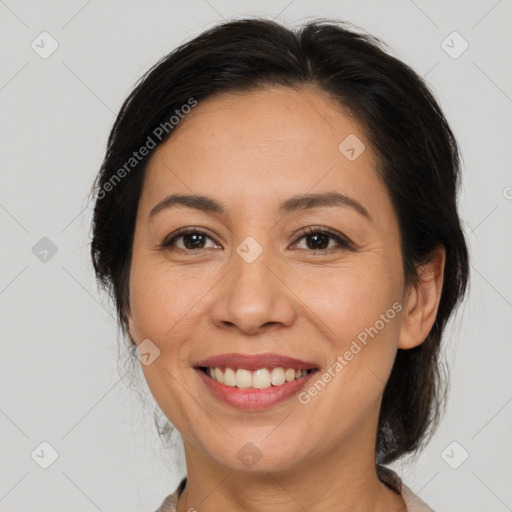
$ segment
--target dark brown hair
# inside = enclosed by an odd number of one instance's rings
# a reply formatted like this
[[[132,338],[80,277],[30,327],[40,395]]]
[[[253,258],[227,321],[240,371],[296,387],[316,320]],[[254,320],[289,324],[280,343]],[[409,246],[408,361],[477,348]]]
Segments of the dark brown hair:
[[[97,279],[110,293],[116,307],[120,328],[129,336],[127,325],[129,275],[135,220],[146,168],[151,152],[127,167],[127,163],[150,139],[156,147],[172,136],[172,128],[154,133],[193,99],[198,102],[216,93],[246,91],[271,85],[297,87],[311,85],[335,98],[361,123],[379,159],[378,175],[387,186],[398,218],[406,286],[414,286],[418,281],[418,268],[429,260],[433,250],[441,244],[446,250],[443,289],[434,325],[424,342],[411,350],[399,350],[383,395],[376,441],[376,465],[379,479],[399,493],[400,479],[385,466],[407,454],[418,452],[437,425],[447,396],[438,359],[442,333],[454,309],[463,298],[468,284],[468,252],[457,210],[457,196],[460,178],[460,163],[457,143],[436,100],[423,80],[409,67],[386,52],[381,42],[373,37],[347,28],[346,23],[330,20],[315,20],[293,30],[272,21],[256,18],[222,23],[179,47],[163,58],[144,75],[123,104],[110,134],[106,154],[92,191],[95,198],[91,255]]]

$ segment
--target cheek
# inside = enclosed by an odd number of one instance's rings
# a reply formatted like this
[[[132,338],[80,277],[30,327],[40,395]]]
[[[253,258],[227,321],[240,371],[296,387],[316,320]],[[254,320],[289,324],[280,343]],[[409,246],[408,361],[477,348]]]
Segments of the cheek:
[[[400,280],[389,266],[382,264],[367,264],[361,260],[356,263],[333,269],[327,272],[323,269],[316,272],[307,272],[300,280],[300,289],[298,293],[303,303],[322,321],[318,323],[326,337],[334,344],[336,349],[342,350],[348,341],[355,339],[358,335],[378,322],[378,327],[381,331],[381,315],[385,315],[387,319],[396,317],[396,312],[392,305],[401,297]],[[387,322],[387,326],[393,322]]]
[[[193,317],[201,307],[201,300],[210,286],[207,278],[198,278],[199,272],[194,272],[194,276],[182,271],[176,272],[159,264],[133,268],[130,280],[130,298],[131,320],[134,331],[139,337],[153,339],[157,342],[163,343],[166,337],[175,338],[173,332],[182,331],[187,325],[188,317]]]
[[[329,355],[328,365],[335,376],[328,385],[332,392],[325,395],[324,405],[328,408],[344,406],[351,407],[356,403],[369,406],[379,399],[392,367],[397,348],[402,305],[399,301],[401,295],[401,279],[384,264],[384,259],[382,265],[370,264],[359,267],[343,268],[324,276],[320,273],[302,280],[300,295],[302,300],[314,314],[317,330],[322,333],[319,343],[323,345],[323,351]],[[333,366],[337,360],[338,364],[335,369]]]
[[[197,315],[205,316],[205,280],[172,271],[160,264],[154,265],[133,267],[130,282],[130,305],[131,309],[130,328],[137,343],[149,338],[159,349],[159,356],[150,364],[141,366],[148,386],[156,402],[175,427],[182,432],[187,432],[191,421],[191,404],[189,394],[183,391],[183,382],[192,371],[190,367],[190,340],[194,339],[194,331],[197,327]]]

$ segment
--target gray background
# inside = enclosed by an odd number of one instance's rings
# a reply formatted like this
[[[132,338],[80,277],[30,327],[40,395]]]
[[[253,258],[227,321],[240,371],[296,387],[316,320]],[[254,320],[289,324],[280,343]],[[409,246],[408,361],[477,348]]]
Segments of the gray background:
[[[398,56],[428,79],[460,142],[465,163],[460,208],[472,256],[472,282],[468,300],[446,332],[446,360],[452,375],[449,409],[435,437],[415,464],[397,467],[408,485],[438,512],[512,511],[512,383],[511,374],[512,338],[512,174],[510,166],[512,125],[512,0],[447,1],[403,0],[389,1],[275,1],[191,0],[187,3],[156,1],[30,1],[0,0],[0,137],[1,161],[0,214],[2,237],[0,268],[1,353],[0,366],[0,511],[152,511],[173,491],[185,469],[163,453],[152,424],[150,396],[144,408],[138,395],[130,390],[118,365],[117,333],[108,299],[98,294],[88,257],[90,210],[85,198],[103,157],[107,135],[122,102],[142,72],[177,45],[223,19],[254,14],[268,16],[292,25],[316,17],[336,17],[353,23],[386,41]],[[58,49],[44,60],[31,46],[33,40],[40,53],[52,48],[45,30],[58,42]],[[47,470],[39,466],[52,455],[42,442],[49,442],[59,456]],[[49,244],[46,236],[58,251],[53,255]],[[453,59],[464,47],[464,39],[470,47]]]

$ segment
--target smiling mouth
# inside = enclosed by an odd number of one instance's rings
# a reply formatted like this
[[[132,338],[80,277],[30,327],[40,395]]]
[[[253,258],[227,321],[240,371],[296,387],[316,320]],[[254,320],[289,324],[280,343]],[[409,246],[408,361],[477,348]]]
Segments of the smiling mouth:
[[[197,367],[202,371],[211,379],[225,386],[243,389],[266,389],[272,387],[278,387],[290,382],[301,379],[310,374],[319,370],[315,368],[305,369],[299,369],[279,367],[269,368],[261,368],[253,371],[243,368],[217,367]]]

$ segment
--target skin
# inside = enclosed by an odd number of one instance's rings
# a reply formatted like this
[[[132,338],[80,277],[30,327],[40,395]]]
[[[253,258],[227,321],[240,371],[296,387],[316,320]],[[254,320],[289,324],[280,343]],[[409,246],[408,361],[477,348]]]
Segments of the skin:
[[[398,222],[386,188],[376,175],[377,159],[362,128],[343,107],[313,87],[297,89],[271,87],[241,94],[221,94],[200,102],[180,124],[170,139],[156,150],[149,163],[137,214],[130,279],[129,330],[136,344],[148,338],[160,349],[160,356],[142,369],[150,389],[162,411],[183,436],[189,482],[178,504],[178,512],[228,510],[288,512],[297,511],[405,511],[405,501],[379,481],[375,470],[375,438],[382,394],[398,349],[409,349],[422,343],[434,323],[440,297],[445,253],[440,249],[423,269],[420,285],[408,289],[404,282]],[[192,368],[197,361],[214,355],[232,352],[251,354],[272,352],[314,362],[323,371],[333,365],[362,331],[371,326],[397,302],[403,307],[306,406],[295,396],[265,410],[239,410],[215,399]],[[295,194],[341,192],[359,201],[371,213],[371,222],[349,207],[325,206],[279,215],[277,205]],[[225,216],[181,206],[163,210],[149,219],[150,210],[171,193],[209,195],[227,207]],[[352,252],[329,237],[316,241],[297,232],[305,226],[324,227],[350,239],[357,248]],[[197,248],[181,236],[167,249],[160,246],[168,236],[183,226],[209,231]],[[348,160],[338,149],[339,143],[354,133],[367,147],[355,161]],[[254,238],[264,251],[253,263],[247,263],[235,250],[248,235]],[[236,455],[248,441],[255,445],[262,458],[248,469]]]

